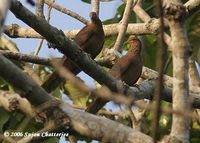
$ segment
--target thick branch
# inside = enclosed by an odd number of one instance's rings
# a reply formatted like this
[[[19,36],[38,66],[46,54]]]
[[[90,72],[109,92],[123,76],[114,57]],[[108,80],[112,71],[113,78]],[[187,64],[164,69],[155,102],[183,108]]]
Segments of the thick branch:
[[[2,55],[0,53],[0,76],[10,83],[17,89],[21,90],[28,100],[32,102],[31,103],[35,105],[39,105],[50,100],[51,100],[55,99],[51,96],[42,96],[46,94],[45,90],[41,88],[38,88],[38,84],[33,81],[28,75],[24,74],[21,70],[8,60]],[[40,96],[34,96],[36,95],[42,95]]]
[[[185,6],[187,10],[187,14],[190,16],[191,15],[200,9],[200,0],[191,0],[187,1],[184,5]]]
[[[159,26],[159,22],[156,18],[155,20],[152,20],[145,23],[129,24],[127,30],[127,34],[134,34],[138,35],[149,34],[156,34]],[[15,38],[43,38],[42,36],[33,29],[31,28],[25,28],[21,27],[16,24],[14,24],[10,26],[5,26],[5,33],[9,36]],[[104,31],[106,36],[112,36],[118,34],[120,28],[119,24],[112,24],[108,25],[104,25]],[[73,38],[80,30],[78,29],[76,30],[65,30],[64,32],[65,36],[69,38]]]
[[[71,124],[75,130],[79,130],[80,132],[80,134],[84,134],[87,136],[91,136],[94,140],[95,138],[97,139],[101,138],[102,140],[102,142],[113,142],[113,143],[117,142],[122,143],[127,142],[131,143],[136,142],[140,143],[143,142],[148,143],[152,143],[152,139],[148,136],[138,131],[131,128],[125,126],[116,122],[101,117],[97,117],[94,115],[82,112],[78,110],[72,108],[63,104],[59,106],[63,109],[63,110],[72,120]],[[84,129],[86,130],[81,130],[81,132],[80,129]]]
[[[176,0],[169,2],[170,1],[165,1],[165,7],[166,17],[168,20],[169,25],[172,39],[173,47],[172,56],[173,54],[173,105],[173,109],[176,110],[181,110],[189,113],[190,109],[189,91],[188,82],[188,66],[189,48],[190,48],[184,26],[183,17],[182,17],[185,11],[184,7],[183,6],[178,0]],[[189,142],[189,128],[190,121],[188,118],[175,115],[173,115],[172,125],[172,129],[170,134],[173,139],[174,137],[177,141],[186,143]]]
[[[3,91],[0,90],[0,107],[2,107],[7,110],[11,112],[12,111],[19,110],[23,112],[29,116],[32,117],[34,116],[34,112],[31,106],[31,105],[26,98],[19,97],[21,96],[19,95],[18,94],[9,92]]]

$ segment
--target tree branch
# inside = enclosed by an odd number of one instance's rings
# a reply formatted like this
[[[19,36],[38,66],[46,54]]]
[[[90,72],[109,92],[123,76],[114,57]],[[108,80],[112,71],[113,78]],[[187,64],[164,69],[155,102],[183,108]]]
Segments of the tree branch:
[[[190,57],[189,62],[189,78],[191,82],[192,87],[193,86],[200,87],[200,78],[197,68],[195,64],[195,60],[194,62]]]
[[[2,44],[3,42],[5,46],[6,44],[7,49],[8,49],[13,52],[16,54],[14,55],[18,55],[24,57],[23,53],[22,55],[21,55],[18,50],[18,49],[14,43],[10,40],[8,39],[7,39],[3,34],[1,38]],[[21,62],[21,64],[25,71],[26,72],[39,84],[43,83],[42,82],[40,78],[30,66],[23,62]],[[13,56],[13,54],[9,54],[11,55],[12,58]],[[2,51],[4,51],[3,49]]]
[[[18,60],[21,61],[30,62],[32,63],[45,65],[49,66],[51,65],[50,63],[50,59],[43,58],[36,56],[34,56],[26,54],[12,52],[8,50],[0,50],[0,53],[4,55],[6,57],[10,59]]]
[[[134,34],[138,35],[149,34],[156,34],[159,26],[159,22],[156,18],[155,20],[151,20],[145,23],[129,24],[127,28],[127,34]],[[21,27],[16,24],[14,24],[10,26],[5,26],[4,29],[5,29],[5,33],[10,37],[15,38],[43,38],[42,36],[33,29],[31,28],[27,28]],[[103,28],[104,28],[105,36],[111,36],[115,35],[119,33],[120,28],[119,24],[112,24],[108,25],[104,25]],[[65,30],[64,32],[65,36],[69,38],[73,38],[80,30],[78,29],[76,30]]]
[[[186,9],[188,16],[190,16],[194,13],[200,9],[200,0],[189,0],[183,5],[187,8]]]
[[[91,1],[92,5],[92,11],[97,13],[98,16],[99,14],[99,9],[100,1],[98,0],[93,0]]]
[[[0,108],[2,105],[2,107],[11,112],[14,111],[19,110],[23,112],[27,115],[31,117],[35,116],[34,115],[34,112],[31,106],[31,105],[26,98],[23,98],[18,95],[19,94],[9,92],[3,91],[0,90]]]
[[[156,3],[156,11],[158,12],[160,19],[160,30],[159,28],[160,33],[157,38],[158,40],[158,47],[157,51],[156,68],[158,72],[158,76],[155,91],[155,98],[154,96],[155,102],[155,107],[153,120],[154,120],[152,127],[153,127],[153,139],[154,143],[158,142],[157,141],[159,132],[158,133],[160,117],[161,113],[161,108],[162,106],[161,99],[163,87],[163,83],[164,67],[165,60],[164,57],[164,53],[166,53],[166,50],[164,46],[164,21],[162,5],[162,1],[160,0],[154,0],[154,3]]]
[[[0,3],[0,37],[3,31],[3,27],[6,15],[7,15],[7,12],[9,8],[10,4],[10,0],[1,0]]]
[[[184,25],[184,21],[183,16],[185,12],[185,10],[182,4],[177,0],[168,1],[166,0],[165,3],[165,12],[169,25],[172,39],[173,47],[172,53],[173,59],[173,109],[188,112],[190,111],[189,86],[188,83],[188,65],[189,51],[190,47],[185,30]],[[172,127],[169,140],[173,138],[177,141],[182,142],[189,143],[189,128],[190,120],[186,117],[181,117],[173,114]],[[173,141],[168,141],[171,142]]]
[[[44,18],[44,0],[37,0],[36,3],[36,15]]]
[[[133,6],[134,0],[127,0],[127,1],[124,13],[123,12],[123,17],[120,23],[119,24],[120,29],[116,40],[113,48],[114,48],[115,51],[119,51],[120,48],[123,42],[126,32],[128,24],[129,16],[131,12],[131,10]]]
[[[45,3],[51,7],[52,7],[57,10],[70,16],[76,19],[85,24],[87,24],[89,21],[82,17],[78,14],[72,11],[62,7],[63,6],[57,5],[59,4],[54,3],[50,0],[44,0]]]

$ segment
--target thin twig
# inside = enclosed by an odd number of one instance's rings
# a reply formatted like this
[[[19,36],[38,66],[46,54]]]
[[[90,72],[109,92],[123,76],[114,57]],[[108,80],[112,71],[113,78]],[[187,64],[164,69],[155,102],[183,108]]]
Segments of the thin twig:
[[[90,1],[92,2],[92,11],[96,12],[98,16],[99,14],[99,9],[100,1],[98,0],[94,0]]]
[[[36,48],[35,52],[32,54],[35,56],[37,56],[39,52],[40,51],[44,41],[44,39],[40,39]]]
[[[12,52],[19,52],[18,48],[17,48],[15,43],[11,40],[9,39],[4,35],[2,35],[0,41],[1,39],[2,44],[7,46],[5,47]]]
[[[36,15],[40,17],[44,18],[44,0],[36,0]]]
[[[128,106],[129,115],[132,122],[132,128],[137,128],[138,121],[137,120],[132,110],[132,107],[130,106]]]
[[[114,48],[115,51],[119,51],[120,48],[123,42],[123,40],[125,36],[128,24],[129,16],[131,12],[131,8],[132,10],[134,0],[127,0],[127,2],[123,16],[122,21],[120,23],[120,29],[119,33],[117,37],[117,39],[115,43]]]
[[[195,64],[195,60],[194,62],[190,57],[189,62],[189,76],[191,83],[192,86],[195,86],[200,87],[200,77],[199,73]]]
[[[190,57],[189,62],[189,79],[192,86],[196,86],[200,87],[200,76],[196,66],[195,61],[193,61]],[[200,109],[195,109],[195,111],[196,115],[200,117]]]
[[[172,54],[170,52],[170,55],[169,55],[164,67],[164,70],[163,70],[165,74],[167,70],[169,65],[172,61]]]
[[[164,55],[165,51],[164,44],[164,20],[163,15],[162,4],[161,0],[155,0],[155,3],[157,3],[157,11],[159,15],[160,19],[160,34],[158,36],[159,45],[157,55],[157,59],[156,63],[158,72],[158,77],[155,90],[155,95],[154,97],[156,102],[155,105],[154,115],[153,122],[152,134],[154,143],[157,143],[158,135],[159,123],[161,111],[161,96],[163,88],[163,84],[164,66]]]
[[[34,56],[26,54],[19,53],[8,51],[10,50],[0,50],[0,53],[4,55],[5,57],[16,60],[28,62],[32,63],[45,65],[49,66],[51,65],[50,63],[50,59],[38,57],[39,56]]]
[[[44,39],[41,39],[39,42],[37,47],[33,55],[38,55],[38,54],[41,49],[42,45],[44,41]],[[51,6],[48,6],[47,19],[46,17],[48,24],[50,20],[50,18],[52,7]],[[53,0],[53,4],[54,2],[56,0]],[[44,3],[44,0],[41,1]],[[37,0],[40,1],[42,0]]]
[[[48,0],[44,0],[45,3],[50,6],[61,12],[66,14],[76,19],[85,24],[89,23],[89,21],[82,17],[78,14],[68,9],[64,8],[61,6],[57,4],[52,2],[53,1]]]

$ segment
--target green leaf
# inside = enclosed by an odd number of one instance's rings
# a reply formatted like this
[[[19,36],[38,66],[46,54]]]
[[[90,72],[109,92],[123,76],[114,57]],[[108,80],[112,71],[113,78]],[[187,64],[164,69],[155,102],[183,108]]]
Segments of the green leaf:
[[[83,91],[68,83],[65,83],[64,86],[64,93],[68,95],[67,96],[73,101],[73,104],[78,105],[84,107],[86,106],[86,103],[88,99],[88,94],[90,93],[83,92]]]
[[[0,119],[0,133],[3,133],[3,128],[4,126],[7,122],[9,120],[10,114],[9,112],[2,108],[0,108],[0,116],[1,114]]]
[[[199,30],[200,24],[200,13],[198,12],[194,14],[189,18],[188,19],[186,22],[186,26],[188,34],[188,38],[193,51],[192,55],[193,56],[191,57],[199,63],[200,63],[200,39],[199,41],[200,37],[200,28]]]
[[[157,45],[156,36],[150,35],[148,35],[144,37],[144,43],[143,48],[144,46],[144,52],[143,56],[144,60],[144,65],[150,68],[155,70],[156,64],[156,57]]]
[[[120,5],[117,9],[117,11],[114,17],[103,22],[103,24],[107,25],[106,24],[118,23],[122,18],[125,6],[125,4]]]
[[[9,123],[7,127],[7,129],[15,129],[21,122],[24,118],[26,116],[24,114],[16,112],[13,112],[10,117],[9,119]]]
[[[46,140],[41,143],[59,143],[59,139],[55,137],[51,137]]]
[[[57,87],[52,93],[51,91],[51,95],[52,95],[57,98],[60,99],[62,97],[62,93],[61,92],[60,87]]]

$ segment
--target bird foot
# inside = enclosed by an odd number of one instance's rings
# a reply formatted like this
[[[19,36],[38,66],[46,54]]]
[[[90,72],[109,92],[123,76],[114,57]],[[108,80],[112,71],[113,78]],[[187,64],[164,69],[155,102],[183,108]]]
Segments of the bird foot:
[[[87,53],[90,58],[93,59],[92,56],[92,54],[88,53]]]
[[[56,44],[48,42],[47,44],[49,49],[50,48],[56,49]]]
[[[139,89],[140,89],[139,85],[138,84],[134,84],[133,87],[135,87]]]

